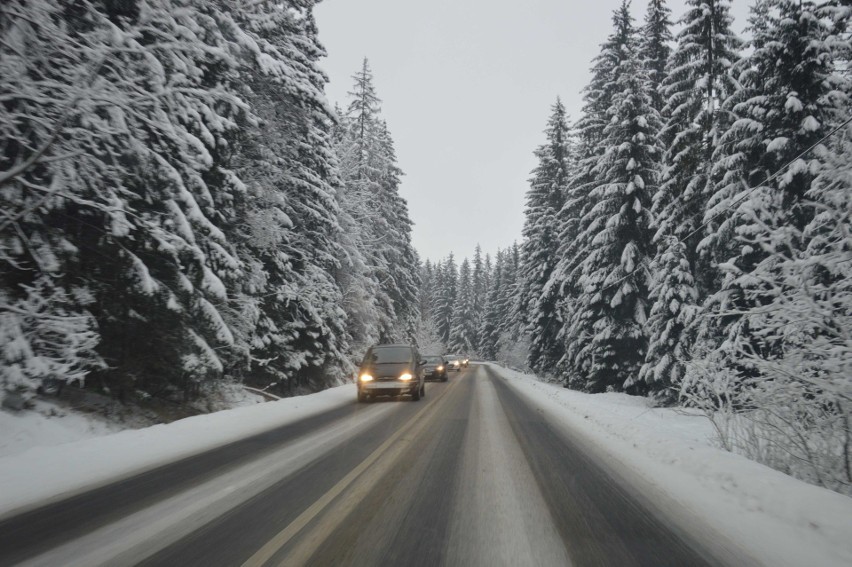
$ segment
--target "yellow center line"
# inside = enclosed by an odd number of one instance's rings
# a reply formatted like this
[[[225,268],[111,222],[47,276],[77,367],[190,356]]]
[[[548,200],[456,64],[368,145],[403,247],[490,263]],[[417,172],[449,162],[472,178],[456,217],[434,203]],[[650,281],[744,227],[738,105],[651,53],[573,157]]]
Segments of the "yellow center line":
[[[352,491],[341,505],[343,511],[326,520],[322,526],[318,526],[313,531],[313,537],[307,539],[304,545],[288,557],[287,565],[295,565],[304,564],[321,541],[315,541],[329,533],[331,528],[345,518],[347,512],[357,505],[394,462],[395,458],[424,430],[427,422],[426,417],[434,414],[439,401],[455,386],[455,380],[436,398],[419,412],[356,467],[280,532],[243,563],[241,567],[260,567],[268,561],[309,523],[315,518],[336,498],[387,452],[389,457],[379,469],[372,471],[370,477],[356,489]]]

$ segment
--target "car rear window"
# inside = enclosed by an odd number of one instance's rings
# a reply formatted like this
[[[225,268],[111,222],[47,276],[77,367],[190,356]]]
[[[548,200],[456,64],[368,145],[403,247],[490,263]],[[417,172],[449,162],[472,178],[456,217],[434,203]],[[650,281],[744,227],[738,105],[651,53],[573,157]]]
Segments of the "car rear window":
[[[412,356],[412,350],[408,347],[383,347],[379,348],[373,348],[369,350],[364,360],[364,364],[404,363],[409,362]]]

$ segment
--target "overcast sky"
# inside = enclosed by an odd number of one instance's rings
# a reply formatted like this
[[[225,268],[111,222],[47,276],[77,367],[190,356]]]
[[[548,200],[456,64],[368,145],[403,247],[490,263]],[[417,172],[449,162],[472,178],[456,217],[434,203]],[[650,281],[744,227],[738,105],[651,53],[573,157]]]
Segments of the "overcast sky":
[[[413,241],[422,258],[439,259],[453,251],[458,257],[471,256],[477,243],[490,254],[521,239],[524,199],[529,173],[535,165],[533,150],[544,141],[543,130],[557,95],[561,97],[572,119],[578,118],[582,102],[580,91],[588,82],[590,62],[611,30],[611,16],[622,0],[443,0],[417,1],[395,0],[323,0],[315,10],[320,39],[329,54],[320,64],[329,76],[328,99],[346,106],[352,78],[365,56],[369,59],[383,112],[396,146],[398,162],[405,174],[401,188],[414,222]],[[732,0],[736,31],[742,32],[750,1]],[[647,0],[633,0],[633,13],[639,25],[643,20]],[[668,1],[676,21],[684,10],[684,0]]]

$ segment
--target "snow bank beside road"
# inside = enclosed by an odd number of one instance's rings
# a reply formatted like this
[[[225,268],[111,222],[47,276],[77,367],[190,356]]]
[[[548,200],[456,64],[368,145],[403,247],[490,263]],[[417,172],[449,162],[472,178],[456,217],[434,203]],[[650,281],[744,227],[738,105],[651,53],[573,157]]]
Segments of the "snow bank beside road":
[[[558,423],[597,450],[603,460],[657,506],[697,525],[703,524],[766,565],[852,566],[852,499],[805,483],[740,456],[716,448],[713,443],[714,431],[707,418],[672,408],[652,408],[648,399],[621,394],[586,394],[540,382],[533,376],[489,364],[512,387]]]
[[[164,417],[143,408],[123,405],[106,397],[87,393],[88,398],[70,399],[35,399],[33,409],[16,412],[0,411],[0,459],[38,447],[54,446],[107,435],[130,429],[139,429],[157,424]],[[208,399],[208,411],[219,411],[261,403],[270,398],[269,393],[252,393],[249,389],[234,385],[230,387],[222,387],[216,396]]]
[[[187,418],[175,422],[52,446],[35,447],[17,454],[0,458],[0,517],[14,511],[149,469],[286,424],[291,423],[342,405],[355,402],[354,390],[350,384],[311,395],[296,397]]]
[[[48,408],[43,411],[30,410],[13,413],[0,410],[0,460],[36,447],[54,446],[119,432],[127,427],[83,414],[67,411],[59,411]]]

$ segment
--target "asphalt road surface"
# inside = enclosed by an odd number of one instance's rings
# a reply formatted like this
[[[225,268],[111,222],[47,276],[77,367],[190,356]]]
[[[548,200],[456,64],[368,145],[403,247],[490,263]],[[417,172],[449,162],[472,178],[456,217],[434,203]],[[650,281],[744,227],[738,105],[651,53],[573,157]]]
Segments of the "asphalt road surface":
[[[347,406],[0,521],[0,565],[117,565],[180,566],[342,565],[463,566],[530,565],[695,566],[723,564],[707,542],[657,512],[582,448],[582,444],[551,424],[486,366],[473,366],[450,377],[449,383],[428,383],[426,399],[416,402],[386,399],[363,404]]]

